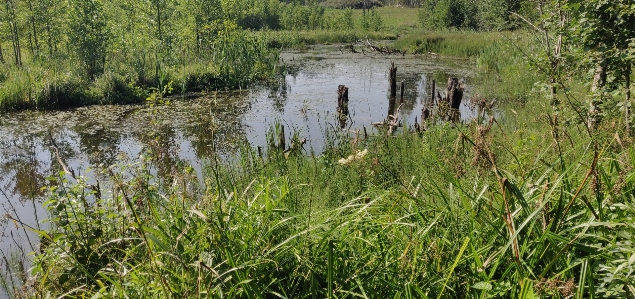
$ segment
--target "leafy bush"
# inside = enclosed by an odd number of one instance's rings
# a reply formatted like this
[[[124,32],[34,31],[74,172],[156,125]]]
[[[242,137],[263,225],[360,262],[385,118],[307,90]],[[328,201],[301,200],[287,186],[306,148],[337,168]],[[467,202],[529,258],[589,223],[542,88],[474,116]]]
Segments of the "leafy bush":
[[[107,72],[103,74],[92,83],[90,90],[91,96],[97,100],[99,104],[125,104],[140,103],[145,99],[146,95],[145,91],[137,86],[136,82],[130,78],[125,78],[112,72]]]

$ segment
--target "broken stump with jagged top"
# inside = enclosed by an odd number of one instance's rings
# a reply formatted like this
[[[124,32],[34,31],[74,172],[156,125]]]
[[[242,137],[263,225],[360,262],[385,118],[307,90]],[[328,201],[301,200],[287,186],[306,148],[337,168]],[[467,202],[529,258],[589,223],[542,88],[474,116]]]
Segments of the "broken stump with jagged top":
[[[344,115],[348,115],[349,114],[348,105],[349,100],[348,97],[348,88],[343,85],[339,85],[338,88],[338,103],[337,112],[340,114]]]
[[[464,88],[459,82],[458,78],[454,77],[449,77],[446,89],[446,99],[452,109],[459,109],[463,96]]]

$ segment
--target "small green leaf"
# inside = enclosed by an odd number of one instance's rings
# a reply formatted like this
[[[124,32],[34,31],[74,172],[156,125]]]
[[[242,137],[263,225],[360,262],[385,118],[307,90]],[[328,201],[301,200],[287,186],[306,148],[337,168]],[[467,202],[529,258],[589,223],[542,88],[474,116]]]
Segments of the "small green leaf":
[[[493,287],[491,283],[487,282],[476,282],[472,287],[472,288],[480,290],[492,290]]]

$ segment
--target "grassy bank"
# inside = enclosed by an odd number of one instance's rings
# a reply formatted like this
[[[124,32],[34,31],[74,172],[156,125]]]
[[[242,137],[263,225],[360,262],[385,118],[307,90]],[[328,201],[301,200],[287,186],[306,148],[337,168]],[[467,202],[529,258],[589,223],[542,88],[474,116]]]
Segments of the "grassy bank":
[[[521,77],[520,71],[526,67],[526,62],[515,47],[532,46],[527,34],[448,31],[431,32],[420,29],[417,8],[379,7],[363,14],[361,10],[345,10],[327,9],[320,6],[299,6],[278,4],[265,12],[256,12],[263,16],[228,21],[214,27],[212,32],[192,32],[193,28],[175,26],[173,41],[169,48],[163,48],[157,40],[145,29],[139,34],[119,32],[126,39],[114,42],[103,50],[103,71],[92,78],[86,71],[86,64],[74,52],[52,54],[48,56],[25,56],[23,65],[13,65],[5,61],[0,72],[0,111],[27,109],[62,108],[98,104],[125,104],[142,102],[152,93],[163,89],[168,82],[172,82],[173,94],[247,86],[252,81],[274,77],[278,51],[287,48],[305,48],[312,44],[353,43],[362,40],[396,40],[394,47],[404,50],[409,54],[425,54],[431,52],[446,56],[469,58],[475,65],[481,78],[485,78],[482,94],[498,98],[525,98],[536,78]],[[278,21],[275,29],[243,30],[238,25],[254,27],[258,19]],[[502,88],[498,82],[503,78],[522,87]],[[128,39],[133,40],[142,47],[130,48]],[[197,40],[192,39],[194,33],[200,36]],[[514,47],[510,39],[518,39]],[[112,17],[114,23],[118,17]]]
[[[113,56],[105,66],[104,72],[93,80],[85,76],[82,67],[71,60],[43,60],[19,67],[7,67],[0,70],[0,111],[27,109],[40,109],[63,108],[99,104],[127,104],[144,102],[147,97],[171,83],[170,94],[244,87],[256,80],[273,78],[278,60],[278,50],[269,48],[263,39],[243,31],[236,30],[219,37],[212,46],[213,51],[205,54],[197,55],[185,52],[178,56],[167,56],[162,58],[155,55],[144,55],[131,65],[122,57]]]
[[[421,135],[403,131],[392,138],[382,134],[366,137],[326,131],[327,149],[321,156],[282,153],[272,149],[260,158],[258,151],[246,147],[229,162],[208,161],[201,181],[187,164],[162,164],[157,157],[168,153],[157,144],[132,164],[103,169],[115,186],[97,191],[60,177],[52,181],[45,204],[50,213],[51,230],[38,232],[42,239],[41,253],[37,253],[32,274],[35,282],[26,286],[33,296],[112,297],[304,298],[308,297],[473,298],[533,298],[537,296],[557,298],[627,297],[632,266],[628,261],[635,251],[631,243],[633,207],[635,154],[621,131],[619,143],[612,133],[591,138],[578,126],[553,126],[547,121],[549,106],[536,101],[513,117],[508,113],[498,119],[456,126],[440,123]]]

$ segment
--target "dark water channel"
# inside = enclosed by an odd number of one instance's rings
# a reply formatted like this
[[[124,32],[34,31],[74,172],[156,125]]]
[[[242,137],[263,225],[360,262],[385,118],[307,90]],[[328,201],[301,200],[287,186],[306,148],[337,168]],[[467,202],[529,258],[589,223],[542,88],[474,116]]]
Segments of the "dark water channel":
[[[397,81],[404,81],[405,91],[400,118],[412,126],[416,117],[420,117],[424,101],[429,98],[431,81],[436,79],[438,87],[443,89],[448,77],[453,76],[465,81],[467,88],[463,103],[470,96],[471,68],[467,61],[425,57],[346,53],[337,45],[313,47],[304,51],[289,51],[281,54],[281,65],[285,72],[284,78],[272,84],[260,85],[239,92],[218,92],[194,99],[173,100],[170,105],[151,109],[147,105],[125,106],[95,106],[63,111],[34,112],[30,111],[0,115],[0,202],[5,213],[16,215],[24,222],[35,227],[47,216],[41,205],[41,187],[46,186],[46,177],[60,170],[49,137],[49,131],[61,148],[61,154],[72,169],[94,180],[94,173],[89,169],[135,160],[147,145],[149,134],[155,134],[158,140],[173,149],[176,155],[170,158],[193,164],[200,174],[201,161],[216,155],[226,157],[236,149],[236,144],[246,141],[255,146],[266,144],[266,132],[277,121],[285,125],[287,134],[296,131],[308,140],[306,148],[318,153],[322,150],[324,130],[339,128],[335,110],[337,105],[337,88],[341,83],[349,88],[350,121],[345,125],[348,131],[372,127],[370,123],[384,120],[388,113],[388,70],[392,60],[397,67]],[[6,255],[18,246],[30,251],[24,231],[6,218],[1,223],[2,238],[0,247]],[[470,118],[474,113],[465,106],[461,108],[462,119]]]

